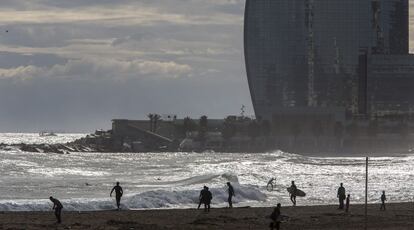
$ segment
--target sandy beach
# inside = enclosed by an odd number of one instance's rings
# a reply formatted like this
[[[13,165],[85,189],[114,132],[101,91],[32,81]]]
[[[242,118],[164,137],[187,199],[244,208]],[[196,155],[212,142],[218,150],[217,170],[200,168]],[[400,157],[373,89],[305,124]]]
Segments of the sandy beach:
[[[205,213],[201,210],[190,209],[182,210],[156,210],[134,211],[107,211],[85,212],[63,212],[63,224],[56,224],[53,212],[0,212],[0,229],[77,229],[174,229],[267,229],[270,222],[269,216],[272,210],[271,208],[253,208],[245,207],[230,209],[212,209],[209,213]],[[282,224],[282,229],[364,229],[364,205],[352,205],[349,213],[345,213],[333,206],[282,207],[282,214],[289,216],[290,220]],[[375,204],[369,205],[368,229],[414,229],[414,205],[410,203],[396,203],[387,205],[387,211],[379,211],[379,205]]]

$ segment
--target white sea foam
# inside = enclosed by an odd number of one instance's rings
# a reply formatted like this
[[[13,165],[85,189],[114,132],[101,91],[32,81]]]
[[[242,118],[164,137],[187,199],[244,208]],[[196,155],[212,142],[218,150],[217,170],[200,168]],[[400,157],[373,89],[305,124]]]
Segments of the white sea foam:
[[[121,207],[123,209],[148,209],[193,207],[197,206],[200,191],[196,190],[183,190],[179,191],[155,190],[132,195],[127,195],[122,198]],[[64,207],[64,210],[73,211],[83,211],[106,210],[110,210],[115,208],[115,202],[113,198],[89,199],[62,199],[61,201]],[[0,210],[5,211],[46,211],[51,209],[51,202],[46,199],[39,199],[37,200],[6,200],[0,201]],[[237,193],[234,199],[233,198],[235,204],[248,201],[262,202],[266,200],[266,195],[259,191],[257,187],[251,186],[245,186],[233,185]],[[227,201],[227,193],[224,188],[211,188],[210,190],[213,195],[212,206],[224,206]]]
[[[63,201],[66,210],[102,210],[113,209],[115,202],[108,197],[110,190],[118,180],[126,193],[122,203],[126,209],[169,208],[184,208],[193,207],[197,201],[200,189],[205,185],[211,188],[214,198],[212,203],[216,206],[225,206],[227,198],[225,183],[229,181],[234,185],[236,194],[235,201],[239,206],[272,206],[278,203],[290,205],[289,196],[286,189],[293,179],[299,188],[307,193],[306,197],[298,198],[298,205],[333,204],[337,203],[336,192],[339,183],[343,182],[347,191],[351,195],[352,203],[364,202],[365,159],[356,157],[310,157],[281,152],[247,154],[243,153],[216,153],[212,152],[200,153],[113,153],[109,154],[99,153],[74,153],[67,155],[23,152],[13,149],[0,150],[0,210],[50,210],[50,202],[46,199],[51,195]],[[369,202],[379,202],[382,189],[386,191],[389,202],[411,201],[414,196],[414,184],[409,182],[414,180],[414,156],[390,157],[370,158]],[[0,142],[22,142],[28,137],[28,143],[44,143],[42,139],[34,134],[0,134]],[[266,190],[266,183],[272,177],[276,177],[274,190],[270,192]],[[73,135],[59,137],[62,141],[73,137]],[[50,139],[47,143],[56,142]]]

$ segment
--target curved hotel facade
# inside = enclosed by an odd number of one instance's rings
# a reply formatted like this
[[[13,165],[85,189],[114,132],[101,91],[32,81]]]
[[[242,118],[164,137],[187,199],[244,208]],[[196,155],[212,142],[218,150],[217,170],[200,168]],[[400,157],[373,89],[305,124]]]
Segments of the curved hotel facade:
[[[369,57],[377,55],[391,55],[408,56],[409,43],[408,20],[408,0],[247,0],[245,12],[245,57],[249,86],[256,116],[271,120],[274,115],[290,111],[301,112],[340,109],[351,115],[366,113],[372,106],[368,101],[375,97],[368,92],[370,88],[368,76],[369,70]]]

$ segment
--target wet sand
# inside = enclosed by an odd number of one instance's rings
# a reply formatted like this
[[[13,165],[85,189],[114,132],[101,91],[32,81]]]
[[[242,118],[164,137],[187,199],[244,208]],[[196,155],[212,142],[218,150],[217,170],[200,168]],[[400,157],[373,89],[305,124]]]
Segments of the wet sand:
[[[235,208],[233,209],[212,209],[209,213],[205,213],[201,210],[190,209],[182,210],[157,210],[135,211],[107,211],[85,212],[63,212],[62,216],[63,224],[56,224],[53,212],[0,212],[0,230],[13,229],[84,229],[141,229],[145,230],[150,229],[239,229],[269,229],[271,208]],[[352,205],[348,214],[334,206],[282,207],[282,214],[289,216],[290,220],[282,224],[281,229],[364,229],[364,205]],[[414,203],[401,203],[399,204],[388,204],[387,211],[379,211],[379,204],[369,205],[368,229],[414,229]]]

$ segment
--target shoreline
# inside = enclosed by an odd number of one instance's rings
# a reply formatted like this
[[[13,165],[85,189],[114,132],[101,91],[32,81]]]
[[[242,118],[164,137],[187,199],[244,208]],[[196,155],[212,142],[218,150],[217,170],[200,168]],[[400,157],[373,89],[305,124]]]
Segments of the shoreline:
[[[25,212],[0,212],[0,229],[127,229],[241,229],[269,229],[270,217],[273,208],[265,207],[242,207],[230,209],[213,207],[209,213],[205,213],[202,209],[168,209],[115,211],[117,210],[99,211],[71,212],[63,210],[62,216],[63,224],[56,224],[53,211]],[[337,209],[337,205],[327,205],[286,207],[282,206],[281,213],[290,217],[289,221],[282,223],[282,229],[363,229],[365,221],[363,204],[351,204],[349,214]],[[379,204],[368,204],[368,229],[414,229],[414,203],[387,203],[387,211],[379,211]]]

